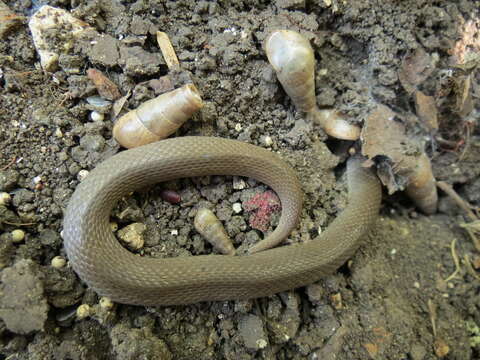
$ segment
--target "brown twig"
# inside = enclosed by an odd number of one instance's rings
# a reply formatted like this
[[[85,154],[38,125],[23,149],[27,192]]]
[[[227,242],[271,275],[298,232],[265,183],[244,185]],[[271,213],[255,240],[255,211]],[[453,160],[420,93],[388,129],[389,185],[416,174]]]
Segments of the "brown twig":
[[[474,221],[478,220],[477,216],[473,213],[471,209],[473,208],[469,203],[461,198],[453,188],[452,186],[443,181],[437,181],[436,183],[438,187],[453,199],[461,209],[463,209],[471,220]]]
[[[15,155],[7,165],[0,169],[0,171],[3,171],[7,169],[15,163],[16,159]]]
[[[16,223],[5,221],[2,222],[5,224],[15,226],[29,226],[36,225],[36,223]]]

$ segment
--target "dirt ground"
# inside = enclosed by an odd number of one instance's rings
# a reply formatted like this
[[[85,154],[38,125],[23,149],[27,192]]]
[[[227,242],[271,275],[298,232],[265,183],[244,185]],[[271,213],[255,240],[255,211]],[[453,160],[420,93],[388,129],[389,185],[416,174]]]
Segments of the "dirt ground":
[[[398,77],[404,57],[421,47],[432,59],[433,66],[419,88],[431,96],[445,76],[455,80],[456,70],[452,70],[452,50],[463,37],[468,23],[472,39],[478,43],[479,9],[475,1],[427,1],[325,0],[316,2],[299,0],[251,1],[72,0],[32,1],[6,1],[9,8],[26,19],[0,42],[0,190],[11,194],[12,203],[0,206],[0,359],[383,359],[480,359],[480,266],[480,253],[465,230],[458,225],[469,220],[450,198],[440,191],[439,212],[431,216],[422,215],[402,193],[385,195],[379,220],[354,257],[334,274],[307,287],[256,300],[203,303],[188,306],[146,307],[116,304],[109,310],[99,306],[100,297],[85,286],[69,266],[55,268],[50,263],[55,256],[66,257],[61,238],[63,211],[85,172],[122,149],[112,137],[113,120],[107,111],[104,120],[93,121],[89,114],[100,106],[86,101],[98,93],[85,71],[93,67],[103,72],[118,86],[122,95],[132,93],[124,107],[132,109],[162,91],[148,82],[169,73],[154,36],[158,29],[169,34],[184,71],[171,75],[175,87],[192,78],[207,105],[173,136],[209,135],[241,140],[274,150],[296,169],[306,196],[301,223],[289,242],[309,241],[322,231],[346,205],[346,189],[343,178],[345,142],[333,140],[295,109],[268,62],[262,44],[269,32],[279,28],[296,30],[308,37],[315,51],[317,104],[322,107],[335,107],[360,124],[379,103],[387,106],[408,119],[410,131],[423,139],[437,179],[453,184],[456,191],[474,206],[480,206],[480,134],[478,127],[479,72],[474,69],[469,78],[473,107],[467,117],[453,112],[452,101],[443,101],[438,110],[440,141],[419,122],[413,99]],[[193,228],[193,215],[200,206],[210,207],[225,225],[236,247],[247,248],[264,236],[250,226],[248,212],[235,213],[231,206],[267,189],[250,178],[214,177],[181,180],[137,192],[120,202],[111,217],[121,228],[134,222],[146,223],[145,245],[139,252],[147,257],[184,256],[212,253],[210,248]],[[61,53],[57,72],[43,72],[27,23],[30,16],[43,4],[65,9],[97,30],[99,38],[63,47],[62,34],[57,34]],[[175,189],[183,200],[172,206],[158,195],[163,188]],[[7,235],[19,227],[27,233],[24,240],[16,243]],[[80,320],[76,309],[82,304],[90,305],[90,316]],[[273,228],[278,216],[273,218],[268,231]]]

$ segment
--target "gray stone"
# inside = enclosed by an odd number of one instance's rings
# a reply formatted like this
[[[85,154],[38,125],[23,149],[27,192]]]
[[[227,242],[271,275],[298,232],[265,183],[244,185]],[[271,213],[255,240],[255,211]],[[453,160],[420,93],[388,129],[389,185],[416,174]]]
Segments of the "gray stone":
[[[45,298],[43,285],[38,267],[32,260],[20,260],[11,267],[4,269],[1,274],[0,297],[0,316],[3,320],[10,331],[21,334],[26,334],[38,330],[43,330],[48,314],[49,307]]]

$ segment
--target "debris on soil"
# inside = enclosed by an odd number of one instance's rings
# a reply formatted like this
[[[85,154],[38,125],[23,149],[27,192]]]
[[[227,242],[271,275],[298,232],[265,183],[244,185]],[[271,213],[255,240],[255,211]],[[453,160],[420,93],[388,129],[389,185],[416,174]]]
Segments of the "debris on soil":
[[[406,190],[408,194],[416,204],[423,211],[430,214],[436,211],[437,205],[437,192],[430,161],[417,142],[407,136],[405,128],[398,115],[384,105],[378,105],[376,109],[369,115],[362,130],[362,154],[376,162],[378,169],[378,175],[391,194],[399,190]]]
[[[5,269],[1,272],[0,297],[0,318],[4,321],[6,326],[10,331],[21,334],[27,334],[33,331],[42,330],[47,319],[49,307],[45,298],[41,274],[37,265],[32,260],[20,260],[11,267]]]
[[[18,15],[12,11],[10,9],[3,1],[0,1],[0,39],[5,38],[7,34],[23,23],[24,18],[22,16]]]
[[[112,343],[113,351],[116,355],[116,358],[120,360],[128,360],[137,358],[152,359],[163,359],[168,360],[173,358],[167,346],[163,340],[154,335],[149,327],[145,327],[138,329],[128,327],[124,324],[121,323],[112,328],[110,335]]]
[[[430,132],[436,132],[438,129],[438,111],[436,106],[434,97],[425,95],[422,91],[416,90],[414,93],[414,98],[416,110],[416,113],[419,119],[426,127]]]
[[[87,75],[89,79],[93,82],[100,96],[104,98],[112,101],[117,99],[121,97],[121,94],[117,86],[100,71],[96,69],[91,68],[87,70]]]
[[[257,229],[264,232],[267,231],[270,225],[271,214],[281,209],[281,204],[279,199],[277,195],[272,191],[269,190],[255,195],[252,198],[243,203],[243,208],[248,212],[253,212],[250,216],[249,223],[252,228]]]
[[[398,76],[400,82],[408,94],[413,94],[417,86],[427,79],[430,76],[434,69],[431,58],[422,47],[419,47],[411,53],[404,57]]]
[[[263,322],[258,316],[254,315],[246,315],[240,320],[239,327],[239,334],[243,341],[246,347],[251,350],[257,350],[265,348],[268,344],[268,339],[265,334]]]
[[[117,235],[129,248],[133,250],[138,250],[144,247],[144,242],[143,233],[145,232],[146,228],[145,224],[141,223],[133,223],[117,231]]]
[[[47,5],[43,5],[30,19],[29,26],[35,46],[40,57],[42,67],[47,71],[55,71],[57,67],[60,55],[65,52],[73,48],[75,39],[81,36],[82,32],[94,30],[88,24],[74,17],[67,11]]]

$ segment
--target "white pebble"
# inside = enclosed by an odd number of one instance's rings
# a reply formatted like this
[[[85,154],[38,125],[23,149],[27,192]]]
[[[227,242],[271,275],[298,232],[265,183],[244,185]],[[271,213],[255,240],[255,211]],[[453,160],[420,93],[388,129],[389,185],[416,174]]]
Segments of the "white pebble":
[[[11,195],[5,192],[1,192],[0,195],[0,205],[8,205],[10,203],[11,199]]]
[[[256,342],[257,345],[259,349],[262,349],[266,347],[268,343],[267,342],[265,339],[258,339]]]
[[[103,121],[104,119],[104,114],[97,111],[92,111],[90,115],[92,121]]]
[[[123,228],[117,232],[118,237],[130,248],[134,250],[137,250],[142,248],[144,244],[143,234],[146,229],[145,225],[141,223],[133,223]]]
[[[61,129],[59,128],[58,127],[55,131],[55,133],[54,133],[56,137],[61,138],[63,137],[63,133]]]
[[[238,122],[235,126],[235,130],[239,132],[242,130],[242,125],[239,123]]]
[[[179,230],[175,229],[171,231],[171,235],[175,236],[178,235],[178,231]]]
[[[246,184],[244,180],[243,179],[238,177],[239,176],[234,176],[233,179],[233,189],[237,190],[241,190],[246,188]]]
[[[91,307],[87,304],[83,304],[79,306],[76,311],[77,318],[80,320],[84,319],[89,316],[91,315]]]
[[[239,203],[234,203],[232,207],[234,212],[236,213],[240,213],[242,210],[242,205]]]
[[[109,310],[113,308],[114,303],[107,297],[101,297],[99,301],[100,307],[105,310]]]
[[[272,145],[273,144],[273,140],[270,136],[266,136],[262,139],[264,143],[267,147],[268,147]]]
[[[59,269],[65,266],[66,265],[66,261],[63,257],[59,256],[55,256],[51,261],[51,266],[57,269]]]
[[[33,182],[34,184],[38,184],[42,182],[42,180],[41,176],[37,176],[33,178]]]
[[[89,171],[87,170],[84,169],[80,170],[77,174],[77,179],[80,181],[82,181],[89,175]]]
[[[18,243],[24,240],[25,236],[25,232],[24,231],[20,229],[16,229],[11,232],[12,240],[14,243]]]

